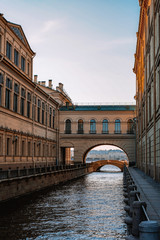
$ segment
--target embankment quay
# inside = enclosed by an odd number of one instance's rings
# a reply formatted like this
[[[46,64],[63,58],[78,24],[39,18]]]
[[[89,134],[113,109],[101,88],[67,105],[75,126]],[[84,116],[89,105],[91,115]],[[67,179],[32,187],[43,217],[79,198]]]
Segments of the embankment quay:
[[[55,166],[49,167],[41,167],[25,169],[9,170],[4,171],[0,171],[0,202],[2,202],[8,200],[28,194],[42,189],[48,187],[69,181],[83,176],[93,171],[91,166],[88,164],[78,164],[76,165]]]
[[[108,164],[111,164],[118,167],[122,171],[125,164],[127,164],[127,161],[105,160],[101,161],[90,163],[86,164],[66,165],[56,166],[52,166],[34,167],[19,169],[9,169],[4,171],[0,170],[0,202],[1,202],[17,197],[37,191],[41,189],[69,181],[83,176],[89,173],[98,171],[102,167]]]
[[[143,172],[137,168],[129,168],[129,171],[134,180],[135,183],[137,187],[137,189],[140,193],[140,197],[142,201],[146,202],[147,206],[147,209],[146,209],[148,216],[150,220],[155,220],[159,222],[160,225],[160,184],[156,182],[150,177],[148,176]]]
[[[156,240],[160,239],[160,205],[159,201],[160,197],[160,184],[156,182],[150,177],[145,174],[145,173],[134,167],[130,167],[128,168],[124,167],[124,184],[123,182],[124,188],[124,201],[126,205],[124,209],[125,209],[126,213],[125,221],[127,225],[128,233],[127,240],[132,240],[136,239],[145,240],[149,240],[153,239]]]

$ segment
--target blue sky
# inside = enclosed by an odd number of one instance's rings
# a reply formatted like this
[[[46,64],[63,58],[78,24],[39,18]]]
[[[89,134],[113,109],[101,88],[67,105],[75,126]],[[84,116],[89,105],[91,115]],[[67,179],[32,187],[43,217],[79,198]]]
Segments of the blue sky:
[[[133,102],[135,93],[135,76],[132,71],[134,63],[134,55],[136,47],[136,33],[138,29],[139,11],[138,0],[50,0],[0,0],[1,6],[1,11],[7,20],[20,24],[23,28],[31,47],[36,53],[34,60],[34,74],[38,74],[38,80],[44,80],[53,79],[53,87],[55,88],[58,83],[62,81],[66,90],[74,102],[106,103],[107,102]]]

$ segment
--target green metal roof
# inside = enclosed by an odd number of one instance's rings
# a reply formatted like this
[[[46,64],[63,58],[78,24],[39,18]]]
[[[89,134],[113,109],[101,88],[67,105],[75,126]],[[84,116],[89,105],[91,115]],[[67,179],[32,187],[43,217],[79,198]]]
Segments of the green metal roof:
[[[74,105],[70,106],[62,106],[60,109],[60,111],[133,111],[137,108],[136,107],[135,105]]]

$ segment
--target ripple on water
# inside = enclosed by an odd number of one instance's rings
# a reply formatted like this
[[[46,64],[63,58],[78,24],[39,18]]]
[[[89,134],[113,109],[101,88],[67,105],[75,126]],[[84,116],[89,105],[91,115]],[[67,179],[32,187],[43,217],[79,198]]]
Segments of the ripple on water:
[[[11,208],[0,220],[0,230],[1,234],[0,239],[29,239],[27,240],[33,239],[40,240],[38,239],[71,240],[78,240],[82,239],[89,240],[109,239],[107,240],[120,239],[125,239],[126,233],[126,226],[124,223],[124,210],[122,186],[122,173],[116,173],[96,172],[98,173],[93,173],[70,183],[60,186],[55,189],[38,193],[34,198],[33,195],[29,196],[27,200],[19,200],[15,201]]]

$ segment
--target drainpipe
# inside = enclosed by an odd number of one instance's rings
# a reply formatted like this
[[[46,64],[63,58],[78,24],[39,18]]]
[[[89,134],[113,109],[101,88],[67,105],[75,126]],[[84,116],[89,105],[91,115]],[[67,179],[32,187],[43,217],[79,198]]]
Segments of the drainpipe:
[[[57,121],[56,136],[56,143],[57,141],[56,148],[56,165],[59,165],[59,131],[60,127],[59,116],[59,109],[60,105],[58,105],[57,112]]]
[[[47,143],[47,139],[48,125],[48,121],[47,122],[46,127],[46,134],[45,139],[46,137],[46,145]],[[45,152],[46,162],[46,166],[48,166],[47,154],[46,149],[45,147]],[[46,102],[47,106],[47,110],[48,110],[48,101],[49,101],[50,96],[51,92],[50,94],[49,92],[48,97]],[[49,121],[48,116],[48,111],[47,111],[47,120]]]
[[[33,119],[33,109],[32,112],[32,158],[33,166],[35,169],[35,165],[34,154],[35,156],[34,149],[34,130],[35,120],[35,116]],[[35,92],[37,87],[37,85],[36,85],[33,92],[33,97],[34,97],[35,96]],[[32,102],[32,105],[34,103]],[[32,97],[32,99],[33,102],[33,99]]]

